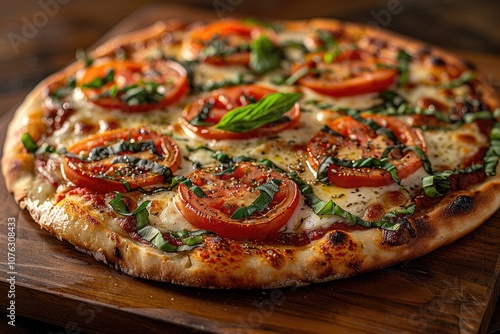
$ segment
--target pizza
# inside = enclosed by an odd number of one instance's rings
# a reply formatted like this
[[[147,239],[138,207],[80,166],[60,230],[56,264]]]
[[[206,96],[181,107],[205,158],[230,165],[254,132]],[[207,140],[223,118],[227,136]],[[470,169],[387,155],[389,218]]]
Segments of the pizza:
[[[368,272],[420,257],[473,231],[500,208],[500,102],[494,91],[471,65],[441,49],[381,29],[330,19],[267,22],[255,19],[226,19],[207,22],[165,21],[148,28],[111,39],[91,52],[78,52],[76,61],[41,82],[26,98],[10,123],[3,152],[2,169],[9,190],[21,207],[29,212],[35,222],[58,238],[114,268],[132,276],[201,288],[274,288],[324,282]]]

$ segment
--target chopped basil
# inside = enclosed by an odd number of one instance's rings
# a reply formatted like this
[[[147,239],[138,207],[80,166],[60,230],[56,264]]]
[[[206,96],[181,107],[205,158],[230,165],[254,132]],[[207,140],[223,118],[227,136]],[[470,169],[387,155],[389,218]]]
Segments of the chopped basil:
[[[145,82],[141,84],[142,85],[137,84],[126,87],[117,92],[118,96],[125,102],[129,105],[138,105],[151,103],[155,104],[165,97],[159,90],[160,84],[152,82]]]
[[[496,175],[496,169],[500,156],[500,123],[496,122],[493,127],[490,133],[490,145],[483,158],[484,168],[485,166],[485,172],[487,176],[492,176]]]
[[[413,57],[402,49],[401,48],[398,52],[397,58],[398,62],[397,68],[399,73],[399,81],[400,85],[405,85],[407,84],[409,79],[408,76],[409,70],[409,66],[411,62]]]
[[[471,112],[464,114],[463,119],[464,122],[468,124],[473,122],[477,120],[489,120],[493,118],[493,115],[490,111],[484,110],[476,112]]]
[[[107,84],[113,82],[114,80],[114,69],[111,68],[106,74],[104,77],[97,77],[95,78],[91,81],[87,83],[82,84],[83,89],[84,88],[88,88],[95,89],[101,88]]]
[[[424,191],[427,196],[432,198],[436,197],[440,197],[444,195],[450,189],[451,183],[447,178],[454,173],[451,171],[445,171],[441,172],[438,172],[432,175],[424,177],[421,182],[422,183],[422,187]]]
[[[112,164],[125,163],[123,164],[131,165],[141,170],[149,171],[149,172],[167,177],[171,177],[172,173],[170,168],[166,166],[150,160],[128,155],[121,155],[114,157],[111,163]]]
[[[361,117],[358,111],[354,109],[349,109],[347,114],[360,123],[365,125],[375,132],[377,134],[385,136],[396,144],[400,143],[393,131],[385,127],[379,125],[379,124],[372,120],[368,118]]]
[[[447,83],[443,84],[443,88],[450,89],[454,88],[459,87],[469,82],[475,78],[475,74],[473,72],[465,71],[457,78]]]
[[[120,153],[125,151],[129,151],[133,153],[148,151],[154,154],[158,154],[157,150],[153,141],[140,141],[136,142],[124,141],[123,140],[111,145],[97,146],[91,149],[88,156],[87,160],[92,161],[98,161]]]
[[[309,73],[309,71],[310,71],[308,67],[304,67],[295,72],[287,78],[284,82],[284,84],[288,85],[292,85],[296,82],[301,78]]]
[[[241,220],[246,218],[250,216],[256,212],[261,212],[265,210],[272,201],[275,195],[279,190],[279,185],[281,184],[281,180],[273,179],[261,185],[256,188],[260,192],[258,197],[248,206],[244,206],[239,208],[232,214],[231,219]]]
[[[149,225],[149,214],[147,207],[151,201],[144,201],[137,209],[132,212],[129,212],[121,193],[117,193],[115,197],[109,203],[110,207],[119,214],[125,216],[134,216],[136,220],[137,233],[145,240],[149,241],[157,248],[166,252],[183,251],[190,250],[201,245],[204,239],[203,236],[209,233],[209,232],[205,230],[189,231],[185,230],[168,232],[170,236],[175,242],[175,244],[169,243],[164,237],[161,231],[156,228],[156,227]]]
[[[213,102],[207,101],[203,106],[199,113],[194,118],[189,121],[190,124],[197,126],[210,126],[215,124],[206,121],[208,118],[210,111],[214,104]]]
[[[27,132],[22,135],[21,139],[24,146],[29,153],[35,153],[38,149],[39,148],[37,144],[28,132]]]
[[[204,47],[200,53],[200,59],[204,59],[212,57],[219,57],[223,59],[224,57],[240,52],[245,52],[249,50],[249,45],[243,45],[231,46],[229,40],[225,38],[221,38],[220,34],[214,34],[210,40],[204,44]]]
[[[318,49],[322,50],[328,50],[339,47],[337,42],[329,31],[318,29],[316,32],[318,37],[321,41],[324,45]]]
[[[212,81],[212,80],[207,82],[202,85],[195,87],[195,91],[202,91],[204,92],[231,86],[241,85],[253,83],[255,81],[254,77],[249,75],[245,75],[242,73],[238,73],[238,76],[234,79],[228,78],[218,81]]]
[[[90,57],[89,57],[87,53],[83,50],[79,49],[76,53],[76,59],[84,62],[85,66],[91,66],[94,61],[95,60]]]
[[[328,183],[328,174],[330,165],[336,165],[349,168],[361,168],[365,167],[370,168],[376,168],[383,169],[389,172],[392,178],[396,183],[400,183],[400,179],[397,174],[397,170],[395,166],[391,163],[390,159],[386,157],[379,159],[371,157],[354,160],[339,159],[331,156],[326,156],[321,162],[318,168],[317,176],[317,180],[324,183]]]
[[[382,220],[372,222],[366,221],[349,212],[341,207],[332,200],[324,201],[318,198],[313,192],[312,186],[306,183],[291,172],[287,175],[298,185],[302,195],[306,198],[306,202],[311,206],[315,214],[322,215],[335,215],[343,218],[354,225],[360,225],[367,228],[376,227],[388,230],[397,230],[401,224],[393,223],[391,220],[394,215],[410,214],[414,213],[410,207],[405,211],[393,211],[385,215]]]
[[[264,96],[260,101],[236,108],[225,114],[216,126],[217,129],[220,129],[233,132],[243,132],[255,129],[267,124],[281,120],[283,118],[283,114],[290,110],[300,98],[303,95],[300,93],[274,93]]]
[[[259,74],[263,74],[268,72],[276,68],[280,65],[281,59],[281,52],[266,35],[261,35],[260,37],[250,43],[250,56],[249,67],[255,72]]]
[[[175,187],[180,184],[183,184],[188,187],[190,191],[194,193],[198,198],[202,198],[207,196],[203,190],[198,186],[193,185],[190,179],[189,179],[184,176],[177,176],[172,179],[172,182],[169,188],[169,189],[173,189]]]

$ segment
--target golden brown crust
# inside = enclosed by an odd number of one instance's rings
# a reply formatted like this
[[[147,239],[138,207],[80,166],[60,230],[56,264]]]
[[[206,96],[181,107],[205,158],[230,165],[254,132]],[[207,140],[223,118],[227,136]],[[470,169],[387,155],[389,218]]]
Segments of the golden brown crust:
[[[203,246],[187,252],[166,253],[132,238],[108,215],[104,215],[94,210],[92,204],[77,195],[67,196],[58,203],[27,196],[29,188],[35,183],[34,162],[33,155],[27,153],[20,140],[23,133],[27,132],[37,141],[46,130],[40,101],[43,90],[51,84],[62,80],[84,65],[73,64],[39,84],[18,110],[8,130],[2,162],[2,170],[8,188],[22,207],[26,206],[34,220],[57,237],[68,241],[78,249],[93,255],[96,259],[133,276],[185,285],[212,288],[271,288],[320,282],[341,278],[384,267],[421,256],[437,248],[454,241],[475,229],[500,207],[500,181],[498,177],[486,179],[478,188],[451,192],[435,207],[424,215],[407,220],[397,234],[389,234],[378,229],[368,229],[348,231],[334,230],[304,246],[295,246],[250,245],[214,236],[207,237]],[[104,57],[120,46],[146,40],[158,40],[166,31],[174,31],[186,25],[180,21],[169,21],[145,30],[110,40],[92,53],[91,57]],[[386,31],[369,29],[357,24],[341,23],[351,34],[387,40],[401,47],[418,50],[422,47],[422,43]],[[485,101],[492,109],[500,107],[500,101],[490,86],[480,78],[475,85]],[[432,46],[430,51],[461,68],[467,67],[460,59]],[[309,24],[321,24],[321,20],[312,21],[284,22],[288,28],[300,30]]]

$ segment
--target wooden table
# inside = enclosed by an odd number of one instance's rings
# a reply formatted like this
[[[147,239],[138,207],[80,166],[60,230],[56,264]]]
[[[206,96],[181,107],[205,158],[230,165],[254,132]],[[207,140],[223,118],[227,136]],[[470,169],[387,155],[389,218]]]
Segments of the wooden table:
[[[41,332],[58,331],[74,332],[163,331],[183,333],[193,331],[238,332],[330,332],[334,331],[404,333],[418,332],[463,333],[490,332],[500,327],[500,315],[492,315],[498,295],[500,218],[499,213],[470,235],[423,258],[384,270],[349,279],[301,288],[266,291],[208,291],[140,280],[123,275],[108,268],[39,229],[25,212],[20,213],[11,196],[5,192],[2,178],[0,182],[0,198],[4,204],[0,224],[0,271],[6,274],[6,226],[9,216],[16,219],[18,240],[16,244],[16,324],[19,331],[33,332],[35,328]],[[109,29],[114,34],[147,24],[161,18],[180,16],[194,18],[220,15],[213,7],[215,2],[193,1],[204,10],[173,6],[145,7],[123,20],[126,15],[147,1],[122,1],[118,10],[104,3],[94,18],[79,14],[83,8],[81,3],[62,5],[51,19],[62,22],[60,27],[72,27],[69,32],[55,33],[50,21],[15,52],[11,45],[0,45],[0,72],[6,78],[0,84],[0,128],[4,129],[14,109],[28,90],[44,76],[69,62],[75,49],[93,43]],[[375,5],[375,14],[384,13],[386,1],[362,1],[337,7],[331,2],[317,1],[318,7],[292,4],[281,11],[272,11],[274,17],[294,18],[303,16],[325,14],[367,23],[375,18],[368,8]],[[500,41],[488,32],[478,44],[481,51],[464,51],[453,37],[443,44],[478,66],[493,84],[500,84],[499,58],[491,54],[500,48],[488,39]],[[266,15],[272,3],[258,9],[254,2],[233,0],[233,13],[237,15]],[[5,274],[0,277],[2,312],[9,285]],[[391,28],[404,27],[408,21],[393,15]],[[24,22],[22,18],[33,19],[41,7],[37,7],[13,22]],[[65,25],[70,18],[86,19]],[[426,27],[412,30],[418,38],[418,30],[430,30]],[[83,34],[73,35],[77,30],[86,30]],[[11,27],[4,35],[17,30]],[[459,27],[467,27],[471,22],[466,22]],[[86,6],[97,5],[92,0]]]

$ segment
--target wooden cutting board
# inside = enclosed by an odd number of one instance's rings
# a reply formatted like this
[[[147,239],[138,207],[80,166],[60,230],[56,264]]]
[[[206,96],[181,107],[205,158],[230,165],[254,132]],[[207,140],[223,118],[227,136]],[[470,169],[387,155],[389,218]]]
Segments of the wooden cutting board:
[[[16,281],[16,314],[60,325],[68,332],[165,332],[184,333],[194,331],[254,333],[290,332],[297,333],[458,333],[470,333],[485,332],[499,293],[500,211],[471,234],[422,258],[386,269],[347,279],[304,287],[269,290],[202,290],[137,279],[122,274],[75,250],[70,244],[58,240],[39,228],[25,211],[21,211],[7,192],[2,178],[0,182],[0,199],[3,204],[0,223],[0,272],[1,300],[6,299],[9,286],[7,279],[7,224],[10,217],[16,221],[15,277]],[[160,6],[139,11],[117,26],[107,37],[152,23],[160,18],[181,17],[192,19],[213,18],[214,13],[188,10],[182,7]],[[479,68],[488,73],[498,74],[491,57],[485,55],[465,54],[478,62]],[[0,119],[0,131],[2,140],[13,111]]]

